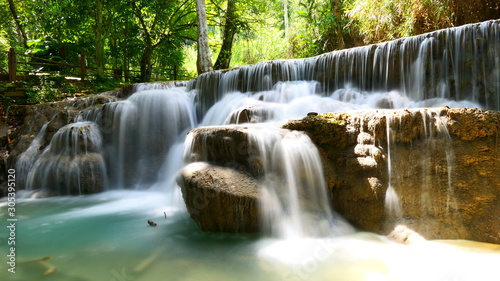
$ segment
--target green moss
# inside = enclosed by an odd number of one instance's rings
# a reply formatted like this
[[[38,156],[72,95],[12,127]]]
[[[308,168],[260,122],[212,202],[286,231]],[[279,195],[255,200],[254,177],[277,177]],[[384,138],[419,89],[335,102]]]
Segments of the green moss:
[[[290,121],[282,127],[286,129],[302,131],[307,134],[323,154],[325,154],[327,158],[334,159],[339,157],[343,150],[348,144],[349,139],[349,134],[346,127],[347,123],[347,114],[343,113],[325,113],[312,117],[306,117],[302,119]]]
[[[347,116],[345,113],[324,113],[319,115],[315,117],[317,118],[332,124],[345,125],[345,120]]]

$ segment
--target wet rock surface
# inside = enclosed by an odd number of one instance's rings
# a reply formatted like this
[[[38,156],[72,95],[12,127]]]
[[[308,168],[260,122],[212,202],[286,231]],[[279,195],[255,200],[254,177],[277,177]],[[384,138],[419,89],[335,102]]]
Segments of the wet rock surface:
[[[222,166],[228,167],[247,172],[252,175],[257,177],[262,175],[262,169],[263,165],[258,152],[258,148],[253,145],[249,140],[249,136],[247,132],[248,127],[242,126],[230,126],[226,127],[202,127],[189,131],[192,138],[192,150],[186,160],[189,162],[195,162],[202,161],[216,164]]]
[[[427,239],[468,239],[485,242],[500,243],[500,166],[500,112],[467,108],[451,109],[445,107],[437,109],[421,109],[322,114],[288,122],[284,128],[305,131],[321,151],[328,188],[332,195],[334,208],[359,229],[388,234],[395,225],[403,223]],[[386,192],[390,184],[399,198],[400,212],[389,212],[386,206]]]
[[[95,124],[91,122],[81,122],[67,125],[57,131],[47,148],[34,163],[28,175],[28,179],[24,187],[29,190],[34,190],[40,188],[47,190],[50,194],[59,195],[75,195],[95,193],[103,191],[106,186],[106,168],[102,154],[102,145],[101,136]],[[29,170],[18,164],[18,170]]]
[[[10,137],[11,141],[10,145],[11,149],[8,162],[10,167],[13,167],[19,155],[27,149],[44,124],[47,124],[47,129],[44,137],[42,146],[45,147],[49,144],[54,134],[62,127],[74,121],[75,117],[84,109],[101,105],[116,100],[114,96],[95,95],[85,97],[66,100],[55,102],[31,105],[13,106],[12,111],[18,115],[23,117],[22,125],[11,132]]]
[[[259,209],[260,193],[257,180],[246,173],[229,168],[209,164],[202,162],[196,162],[190,164],[183,169],[178,180],[188,211],[193,219],[203,231],[241,233],[253,233],[259,231]]]

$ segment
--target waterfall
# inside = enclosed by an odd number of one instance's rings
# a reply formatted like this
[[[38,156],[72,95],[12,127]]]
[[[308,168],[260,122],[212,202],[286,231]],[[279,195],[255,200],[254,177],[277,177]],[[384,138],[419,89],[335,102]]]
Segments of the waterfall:
[[[385,194],[385,205],[387,217],[387,223],[392,224],[396,222],[405,224],[405,210],[400,199],[412,192],[417,192],[421,195],[418,203],[420,211],[419,217],[434,217],[440,214],[444,214],[456,223],[456,228],[460,230],[463,226],[452,177],[455,163],[455,159],[451,137],[447,127],[448,117],[442,114],[442,108],[426,108],[418,110],[413,113],[399,113],[387,111],[385,115],[387,169],[388,187]],[[408,168],[399,167],[413,157],[417,158],[417,156],[405,156],[408,150],[400,146],[401,151],[392,146],[397,143],[396,136],[400,141],[410,133],[410,127],[418,137],[420,144],[412,144],[419,159],[412,167]],[[411,187],[401,185],[405,177],[412,173],[418,174],[418,178],[413,185],[419,189],[411,191]],[[434,226],[424,226],[418,228],[428,231]],[[445,198],[445,200],[438,199],[437,197]],[[437,159],[445,159],[440,161]]]
[[[50,121],[38,131],[16,137],[13,142],[33,139],[8,174],[16,177],[16,192],[0,200],[4,223],[0,248],[6,250],[2,260],[9,265],[18,261],[17,280],[40,280],[43,274],[50,275],[51,280],[235,280],[332,280],[498,280],[499,248],[491,243],[498,243],[498,201],[495,196],[498,135],[498,113],[475,108],[500,109],[500,19],[348,50],[338,51],[306,59],[272,61],[225,71],[204,74],[187,83],[156,83],[127,86],[118,101],[102,99],[78,113],[71,104],[63,107],[51,104],[36,107],[38,120]],[[57,119],[43,116],[46,108],[57,109]],[[27,195],[64,196],[35,200],[22,198]],[[0,280],[10,280],[12,273],[0,270]],[[244,232],[237,234],[203,232],[208,231]],[[389,239],[394,238],[409,245],[399,245]],[[248,234],[260,230],[262,235]]]
[[[170,149],[177,141],[180,134],[195,127],[196,122],[192,98],[182,87],[173,88],[146,90],[134,93],[127,100],[107,104],[102,107],[86,113],[81,118],[96,121],[103,132],[106,151],[105,155],[108,166],[111,182],[117,189],[125,187],[138,188],[142,186],[148,186],[157,181],[159,169],[164,161]]]
[[[187,86],[177,83],[138,84],[127,99],[93,107],[82,112],[75,123],[62,127],[39,157],[37,151],[44,148],[39,141],[45,136],[43,128],[30,147],[18,160],[18,170],[27,175],[26,182],[27,189],[45,188],[56,194],[84,194],[108,189],[144,189],[166,185],[170,191],[176,188],[173,179],[183,164],[181,157],[183,150],[188,152],[193,139],[185,133],[198,126],[208,126],[250,123],[248,132],[249,140],[263,160],[262,173],[258,175],[264,196],[263,225],[269,232],[281,237],[317,236],[351,231],[328,205],[328,195],[318,151],[307,135],[280,129],[284,121],[305,116],[311,112],[319,113],[375,109],[413,108],[442,106],[457,107],[479,107],[500,110],[500,20],[436,31],[428,34],[373,45],[328,53],[313,58],[264,62],[231,70],[206,73],[188,82]],[[389,182],[385,198],[388,212],[399,218],[405,215],[399,200],[402,195],[397,185],[398,169],[392,163],[395,152],[392,146],[392,132],[400,121],[389,116],[386,120],[386,140],[387,154]],[[445,126],[440,125],[439,115],[422,113],[424,130],[430,144],[436,130],[446,137]],[[453,168],[453,151],[446,151],[449,183],[447,189],[449,196],[447,207],[452,212],[455,207],[451,179]],[[431,180],[432,168],[426,168],[423,181]]]
[[[387,150],[387,159],[388,181],[388,186],[385,195],[385,207],[390,221],[396,221],[401,220],[403,215],[401,203],[398,195],[394,189],[392,182],[393,182],[391,154],[391,145],[393,142],[393,135],[391,125],[395,123],[393,116],[389,115],[386,118],[386,128]]]
[[[102,140],[101,135],[96,125],[91,122],[79,122],[64,126],[56,132],[47,148],[34,163],[32,168],[28,174],[26,185],[26,190],[34,190],[42,188],[47,189],[56,194],[86,194],[101,191],[106,188],[107,182],[105,164],[101,154],[102,150]]]
[[[38,156],[39,152],[44,144],[43,138],[44,139],[47,127],[47,124],[44,124],[29,146],[24,152],[20,154],[16,162],[16,170],[19,174],[24,176],[18,178],[17,185],[22,188],[26,188],[26,178],[28,174],[32,168],[37,156]]]
[[[265,127],[249,130],[249,140],[257,147],[263,166],[262,192],[263,196],[261,205],[263,220],[263,229],[269,233],[282,238],[296,238],[312,236],[325,236],[333,234],[346,234],[354,231],[351,227],[332,211],[329,202],[319,152],[308,136],[301,132]]]
[[[198,113],[201,117],[218,101],[231,92],[247,93],[271,90],[278,82],[303,80],[319,82],[319,88],[322,95],[327,96],[339,89],[354,89],[360,92],[377,93],[395,91],[412,101],[417,102],[427,99],[440,98],[477,103],[487,109],[500,110],[500,60],[498,56],[500,52],[500,21],[495,20],[482,23],[441,30],[421,35],[368,46],[336,51],[308,59],[265,62],[228,71],[203,74],[189,82],[188,89],[197,91]]]

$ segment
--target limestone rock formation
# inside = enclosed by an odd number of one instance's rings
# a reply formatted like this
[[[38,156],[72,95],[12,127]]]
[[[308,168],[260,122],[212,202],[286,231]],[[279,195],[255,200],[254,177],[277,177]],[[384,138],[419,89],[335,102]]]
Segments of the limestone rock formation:
[[[17,157],[27,149],[37,134],[40,132],[43,125],[48,124],[43,139],[42,148],[46,147],[49,143],[53,135],[62,127],[72,122],[81,111],[87,108],[97,106],[116,100],[114,96],[94,95],[80,98],[64,100],[59,102],[55,102],[31,105],[22,105],[13,107],[12,110],[18,115],[23,117],[22,125],[15,129],[10,136],[12,149],[9,157],[8,166],[13,167],[17,161]],[[43,149],[39,150],[41,154]]]
[[[229,126],[227,127],[201,127],[190,131],[192,141],[191,146],[191,150],[185,161],[190,162],[207,161],[219,165],[245,171],[256,177],[262,175],[262,161],[259,156],[258,149],[249,141],[249,137],[247,133],[248,127],[242,126]]]
[[[64,126],[56,132],[47,148],[35,162],[27,175],[26,187],[28,190],[41,189],[47,190],[50,194],[59,195],[74,195],[95,193],[103,191],[106,185],[106,166],[102,154],[102,145],[101,136],[95,124],[91,122],[79,122]],[[30,170],[24,169],[23,165],[30,165],[30,163],[17,163],[18,170]]]
[[[241,233],[253,233],[259,231],[259,205],[260,195],[257,180],[245,173],[229,168],[209,164],[202,162],[196,162],[190,164],[183,169],[178,180],[188,211],[193,219],[203,231]]]
[[[315,143],[322,154],[327,184],[332,195],[334,208],[359,229],[386,234],[398,224],[404,224],[429,239],[467,239],[500,244],[500,145],[500,112],[467,108],[452,109],[440,108],[438,109],[385,110],[350,113],[322,114],[288,122],[284,127],[289,129],[305,131]],[[395,197],[387,197],[389,185],[394,192]],[[394,208],[390,208],[391,199]]]
[[[263,104],[259,105],[255,105],[250,107],[242,108],[241,110],[235,111],[232,115],[230,119],[230,124],[254,123],[260,123],[274,118],[276,111],[278,111],[279,107],[273,104]]]
[[[444,108],[400,110],[383,110],[345,113],[311,114],[303,119],[290,121],[283,126],[287,129],[304,131],[316,145],[321,153],[326,183],[334,209],[360,230],[387,234],[399,225],[403,225],[428,239],[465,239],[493,243],[500,243],[500,148],[500,112],[467,108],[452,109]],[[261,175],[262,162],[248,137],[247,127],[239,126],[197,128],[191,132],[196,135],[186,161],[205,161],[219,166],[196,164],[183,170],[181,184],[186,203],[194,219],[205,231],[242,231],[249,220],[246,216],[239,224],[232,213],[251,213],[253,218],[258,216],[256,209],[258,198],[257,178]],[[250,204],[227,186],[240,182],[252,182],[255,203]],[[200,210],[195,207],[195,202],[203,202],[207,209]]]

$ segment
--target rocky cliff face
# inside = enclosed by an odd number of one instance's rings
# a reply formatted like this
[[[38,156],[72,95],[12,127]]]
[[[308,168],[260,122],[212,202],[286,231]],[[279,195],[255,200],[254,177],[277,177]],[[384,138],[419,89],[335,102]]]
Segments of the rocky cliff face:
[[[325,114],[288,122],[285,128],[305,131],[318,146],[323,158],[327,183],[336,209],[358,228],[385,234],[398,223],[404,223],[427,238],[454,239],[468,239],[496,243],[500,243],[500,172],[500,112],[464,108],[458,109],[430,109],[387,111],[373,111],[350,114],[343,113]],[[397,198],[390,199],[387,193],[390,184]]]
[[[322,156],[326,180],[334,208],[359,230],[388,234],[396,225],[403,224],[413,229],[428,239],[467,239],[495,243],[500,243],[500,162],[500,112],[465,108],[458,109],[440,108],[438,109],[384,110],[349,113],[312,114],[302,119],[290,121],[283,127],[287,129],[304,131],[317,146]],[[251,161],[253,153],[245,133],[245,127],[212,128],[196,129],[195,133],[205,135],[197,140],[202,140],[214,149],[203,151],[205,146],[195,145],[191,153],[196,161],[207,161],[230,167],[234,176],[239,176],[237,170],[245,170],[245,180],[251,175],[257,179],[258,161]],[[211,202],[202,189],[191,183],[201,180],[206,174],[195,174],[184,171],[180,180],[188,209],[194,202],[188,198],[199,197]],[[217,202],[218,213],[231,213],[238,201],[229,199]],[[213,217],[193,217],[201,225]],[[226,190],[225,197],[231,197],[232,191]],[[237,227],[227,225],[219,228],[231,229]],[[238,210],[245,213],[245,207],[240,205]],[[220,177],[221,182],[229,182]],[[256,212],[252,209],[252,218]],[[255,193],[255,186],[250,189]],[[185,194],[188,187],[189,195]]]

